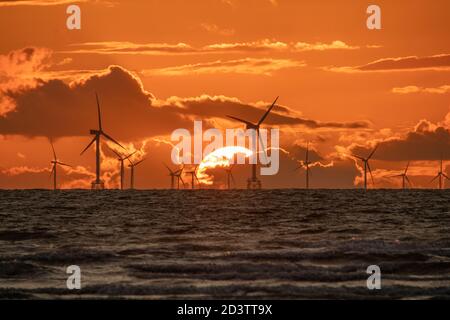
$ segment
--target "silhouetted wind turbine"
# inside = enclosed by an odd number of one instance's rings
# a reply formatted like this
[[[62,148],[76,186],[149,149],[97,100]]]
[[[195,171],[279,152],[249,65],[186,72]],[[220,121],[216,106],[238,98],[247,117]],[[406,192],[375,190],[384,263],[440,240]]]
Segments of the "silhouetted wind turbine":
[[[191,176],[191,189],[195,189],[195,180],[196,180],[200,190],[200,182],[197,176],[197,170],[198,166],[199,165],[195,166],[194,170],[186,172],[186,174],[190,174]]]
[[[183,184],[183,187],[185,184],[182,178],[182,174],[184,169],[184,167],[181,168],[175,171],[174,171],[171,169],[165,164],[163,165],[168,169],[169,173],[169,175],[171,178],[171,188],[172,190],[175,189],[175,179],[177,179],[177,187],[179,190],[180,186],[180,179]]]
[[[124,188],[124,170],[125,172],[124,165],[124,161],[132,157],[137,151],[134,152],[125,157],[124,157],[117,152],[115,150],[111,149],[118,157],[118,161],[120,162],[120,189],[123,190]]]
[[[441,158],[440,163],[440,169],[436,177],[435,177],[429,182],[431,183],[435,181],[437,179],[439,179],[439,189],[441,189],[441,191],[444,187],[444,178],[448,180],[450,180],[450,179],[443,171],[443,161]]]
[[[364,190],[367,191],[367,171],[368,169],[372,180],[373,185],[374,183],[374,181],[371,169],[369,163],[369,161],[372,157],[376,151],[378,147],[378,144],[367,158],[364,158],[360,156],[354,155],[352,156],[354,157],[361,160],[364,164]]]
[[[50,175],[54,174],[53,175],[53,178],[54,190],[57,190],[57,167],[58,165],[62,166],[71,167],[70,165],[60,162],[57,158],[57,157],[52,141],[50,141],[50,142],[52,149],[54,158],[53,159],[51,162],[52,164],[52,170]]]
[[[309,164],[310,166],[311,162],[309,162],[309,143],[308,141],[307,146],[305,158],[305,161],[303,161],[303,164],[294,170],[298,170],[304,167],[305,167],[306,180],[305,185],[306,185],[306,189],[309,189],[309,181],[310,169]]]
[[[410,162],[408,162],[408,163],[405,170],[404,169],[404,173],[397,175],[391,176],[394,177],[401,177],[402,179],[402,188],[405,190],[407,186],[407,184],[408,182],[411,188],[412,184],[412,183],[407,175],[408,170],[410,165]]]
[[[127,160],[130,162],[129,166],[131,169],[130,189],[134,190],[134,171],[135,167],[142,163],[146,159],[143,159],[135,163],[134,163],[129,159]]]
[[[232,171],[234,167],[234,165],[231,166],[227,168],[224,168],[227,174],[227,182],[228,190],[231,190],[231,181],[235,186],[236,184]]]
[[[240,122],[246,124],[246,129],[254,129],[257,135],[255,143],[256,143],[255,150],[258,151],[258,140],[260,140],[263,151],[265,155],[266,153],[264,143],[261,138],[260,133],[260,127],[274,107],[279,97],[277,97],[273,103],[256,124],[233,116],[227,116],[227,117]],[[252,165],[252,175],[248,182],[248,189],[261,189],[261,183],[258,179],[256,173],[257,165],[256,163]]]
[[[102,136],[116,144],[124,149],[126,149],[122,145],[110,136],[103,131],[102,125],[100,105],[97,93],[96,92],[96,97],[98,116],[98,126],[99,124],[98,130],[94,129],[90,129],[90,134],[95,136],[92,140],[87,146],[81,153],[81,156],[95,141],[96,145],[96,180],[91,184],[93,189],[104,189],[104,184],[102,180],[101,182],[100,175],[101,170],[100,165],[100,148],[101,136]]]

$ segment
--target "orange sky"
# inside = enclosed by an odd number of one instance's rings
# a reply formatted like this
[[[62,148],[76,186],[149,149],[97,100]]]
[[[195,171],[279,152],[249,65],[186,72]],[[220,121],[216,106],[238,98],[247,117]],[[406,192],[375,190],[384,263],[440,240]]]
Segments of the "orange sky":
[[[132,150],[141,150],[135,157],[148,159],[137,169],[136,187],[141,188],[167,188],[171,182],[161,162],[170,163],[171,146],[165,143],[175,128],[191,129],[196,118],[222,128],[240,126],[225,119],[226,114],[236,114],[255,121],[276,96],[280,96],[277,107],[267,121],[267,125],[281,128],[281,147],[280,172],[277,176],[261,178],[265,187],[304,187],[304,171],[292,172],[303,158],[306,142],[311,141],[315,164],[312,170],[311,186],[323,188],[352,188],[361,184],[361,164],[347,156],[351,151],[365,156],[376,143],[381,144],[371,164],[377,187],[399,187],[401,181],[388,177],[400,172],[411,159],[410,177],[416,187],[435,187],[428,183],[437,172],[439,158],[450,159],[450,43],[447,38],[450,27],[450,2],[446,0],[426,1],[375,1],[382,9],[382,30],[367,30],[366,1],[231,0],[161,1],[39,1],[0,1],[0,27],[2,34],[0,46],[0,144],[2,155],[0,162],[0,188],[50,188],[49,170],[52,154],[47,137],[53,137],[59,158],[76,167],[59,174],[61,187],[88,187],[94,171],[94,149],[80,158],[80,152],[90,140],[89,129],[95,127],[95,90],[99,93],[103,109],[105,130]],[[104,178],[110,188],[118,185],[118,162],[104,145]],[[66,29],[66,9],[69,3],[78,3],[82,13],[81,31]],[[239,186],[244,187],[249,171],[247,165],[236,169],[235,176]],[[225,175],[219,170],[213,173],[216,187],[224,187]],[[446,173],[450,176],[450,160],[445,166]]]

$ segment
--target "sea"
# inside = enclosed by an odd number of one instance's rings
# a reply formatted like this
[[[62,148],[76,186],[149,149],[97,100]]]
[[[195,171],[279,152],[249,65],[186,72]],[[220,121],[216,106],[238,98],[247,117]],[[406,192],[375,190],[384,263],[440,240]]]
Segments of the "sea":
[[[146,190],[122,191],[116,190],[94,191],[0,190],[0,299],[265,299],[450,299],[450,190],[281,190]],[[68,287],[69,266],[79,266],[80,290]],[[378,288],[368,287],[368,279],[373,276],[380,281]],[[370,265],[380,269],[375,275],[368,271]]]

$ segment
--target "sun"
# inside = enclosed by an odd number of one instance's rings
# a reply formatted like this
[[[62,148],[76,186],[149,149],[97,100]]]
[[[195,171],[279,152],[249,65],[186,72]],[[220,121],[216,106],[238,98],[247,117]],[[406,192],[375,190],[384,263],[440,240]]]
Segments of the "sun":
[[[213,185],[213,177],[206,173],[207,169],[219,167],[225,168],[230,166],[233,159],[235,155],[242,154],[247,158],[251,156],[253,153],[252,151],[244,147],[232,146],[228,146],[216,150],[210,153],[203,159],[198,168],[197,175],[199,180],[202,184],[209,185]]]

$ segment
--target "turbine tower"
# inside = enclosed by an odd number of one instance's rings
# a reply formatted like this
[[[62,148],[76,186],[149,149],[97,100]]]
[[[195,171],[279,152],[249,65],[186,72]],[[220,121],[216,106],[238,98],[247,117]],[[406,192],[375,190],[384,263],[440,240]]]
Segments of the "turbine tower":
[[[232,171],[234,167],[234,165],[231,166],[227,168],[224,168],[226,172],[227,176],[227,184],[228,190],[231,190],[231,183],[232,181],[233,185],[237,185],[236,184]]]
[[[125,157],[124,157],[117,152],[115,150],[111,149],[118,157],[118,161],[120,162],[120,190],[124,190],[124,176],[125,170],[124,165],[124,161],[132,157],[137,151],[134,152]]]
[[[174,190],[175,188],[175,179],[177,179],[177,188],[179,191],[180,187],[180,179],[183,184],[183,187],[185,184],[182,178],[182,174],[184,169],[184,167],[181,168],[175,171],[171,170],[165,163],[164,166],[168,169],[169,173],[169,175],[171,178],[171,189]]]
[[[190,174],[191,176],[191,189],[195,189],[195,180],[196,180],[200,190],[200,182],[197,176],[197,171],[198,165],[191,171],[186,172],[186,174]]]
[[[409,161],[406,167],[406,168],[402,174],[391,176],[394,177],[401,177],[402,179],[402,188],[404,191],[407,187],[407,184],[409,184],[411,188],[412,184],[412,183],[409,178],[407,174],[410,164],[410,162]]]
[[[443,171],[443,161],[441,157],[440,164],[440,169],[436,177],[435,177],[429,182],[431,183],[435,181],[437,179],[439,179],[439,188],[441,191],[444,187],[444,178],[448,180],[450,180],[450,179]]]
[[[305,161],[303,161],[303,164],[294,170],[298,170],[304,167],[305,169],[306,178],[305,185],[306,189],[309,189],[309,183],[310,169],[309,165],[312,163],[309,160],[309,143],[308,141],[307,146],[305,158]]]
[[[135,163],[134,163],[129,159],[127,160],[130,162],[129,166],[131,169],[130,189],[133,190],[134,190],[134,171],[135,167],[142,163],[146,159],[143,159]]]
[[[54,158],[53,159],[51,162],[52,166],[52,170],[50,175],[53,175],[53,189],[56,190],[57,190],[57,167],[58,165],[62,166],[71,167],[70,165],[60,162],[57,158],[57,157],[52,141],[50,141],[50,142],[52,149]]]
[[[96,92],[96,97],[98,116],[98,129],[91,129],[90,134],[95,136],[92,140],[87,146],[81,153],[82,156],[89,148],[95,141],[96,145],[96,179],[91,184],[92,189],[95,190],[104,189],[104,182],[100,178],[101,169],[100,166],[100,150],[101,136],[111,141],[119,146],[124,149],[126,149],[122,145],[110,136],[103,131],[102,125],[100,105],[97,93]]]
[[[368,169],[372,180],[372,184],[374,184],[374,181],[371,169],[369,163],[369,161],[372,157],[376,151],[378,147],[378,144],[367,158],[355,155],[352,156],[362,161],[364,165],[364,190],[367,191],[367,171]]]
[[[263,151],[265,155],[265,148],[262,140],[260,134],[260,127],[261,125],[272,110],[276,103],[279,97],[277,97],[273,103],[256,124],[233,116],[227,116],[227,117],[240,122],[246,124],[246,129],[252,129],[256,131],[255,148],[256,152],[258,149],[258,144],[257,142],[259,139],[264,150]],[[250,189],[261,189],[261,181],[257,177],[257,162],[252,165],[252,169],[251,178],[248,179],[247,188]],[[257,161],[257,154],[255,154],[256,160]]]

